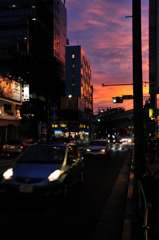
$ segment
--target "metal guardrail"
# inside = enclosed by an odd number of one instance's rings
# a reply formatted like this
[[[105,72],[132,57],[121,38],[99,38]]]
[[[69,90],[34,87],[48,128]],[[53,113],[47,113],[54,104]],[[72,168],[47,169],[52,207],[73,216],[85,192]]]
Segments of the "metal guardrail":
[[[148,240],[148,230],[150,227],[148,225],[149,207],[149,203],[148,203],[146,198],[145,195],[143,187],[141,181],[139,181],[138,184],[139,189],[142,195],[143,202],[144,206],[144,210],[143,223],[142,227],[144,231],[144,240]]]

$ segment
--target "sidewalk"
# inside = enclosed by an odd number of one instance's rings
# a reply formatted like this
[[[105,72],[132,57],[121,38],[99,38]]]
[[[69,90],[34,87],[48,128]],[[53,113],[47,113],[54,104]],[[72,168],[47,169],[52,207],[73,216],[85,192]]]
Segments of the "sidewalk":
[[[123,227],[122,240],[159,240],[159,159],[156,152],[154,163],[150,163],[148,155],[146,158],[146,164],[148,171],[148,175],[141,181],[136,181],[134,176],[133,169],[130,172],[128,191],[125,212],[124,225]],[[133,163],[133,157],[132,160]]]
[[[159,238],[159,159],[156,152],[154,163],[150,163],[149,160],[148,156],[146,160],[147,164],[146,165],[149,171],[150,171],[150,175],[152,176],[151,196],[149,201],[151,205],[151,207],[149,213],[149,221],[150,229],[148,232],[148,239],[151,240],[158,240]]]
[[[156,152],[154,163],[150,163],[149,157],[147,154],[146,159],[147,174],[143,177],[143,179],[137,183],[135,183],[135,177],[133,183],[131,184],[132,180],[130,176],[129,186],[133,184],[133,192],[130,205],[131,212],[130,217],[130,232],[131,236],[128,238],[122,238],[122,240],[158,240],[159,238],[159,159]],[[125,231],[123,228],[123,237],[124,237],[126,229],[125,227]],[[127,219],[126,215],[124,219]],[[127,215],[127,211],[126,209],[126,213]]]
[[[102,214],[96,227],[93,235],[91,239],[92,240],[113,240],[117,239],[120,240],[122,235],[124,218],[125,214],[125,208],[127,197],[128,186],[129,180],[129,174],[131,159],[131,152],[130,154],[125,161],[125,162],[122,168],[114,186],[113,189],[112,193],[106,204],[105,208]],[[128,240],[128,237],[127,239],[124,240]]]

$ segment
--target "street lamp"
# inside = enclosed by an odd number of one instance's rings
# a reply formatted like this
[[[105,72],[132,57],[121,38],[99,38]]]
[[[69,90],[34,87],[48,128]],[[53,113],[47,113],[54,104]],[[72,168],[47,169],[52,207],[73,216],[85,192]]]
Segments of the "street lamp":
[[[69,140],[70,138],[70,115],[71,115],[69,111],[68,117],[68,121],[69,133]],[[70,100],[72,99],[72,95],[70,93],[68,96],[68,106],[70,109]]]

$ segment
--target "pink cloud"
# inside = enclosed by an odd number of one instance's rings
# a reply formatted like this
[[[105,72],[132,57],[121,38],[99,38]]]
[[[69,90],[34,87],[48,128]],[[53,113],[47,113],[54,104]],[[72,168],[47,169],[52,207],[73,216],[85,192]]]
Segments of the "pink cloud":
[[[68,15],[68,36],[72,45],[80,44],[84,49],[92,64],[92,82],[94,86],[94,104],[95,108],[105,103],[105,105],[112,105],[112,100],[108,94],[112,91],[122,95],[123,89],[116,88],[112,89],[104,88],[101,86],[104,81],[105,84],[118,83],[132,83],[132,18],[125,18],[125,16],[132,16],[132,0],[124,0],[120,1],[116,0],[79,0],[67,0],[66,4]],[[142,34],[143,78],[144,81],[148,81],[149,77],[148,70],[148,7],[148,0],[142,0]],[[127,106],[133,105],[128,102]],[[102,97],[102,100],[98,97]]]

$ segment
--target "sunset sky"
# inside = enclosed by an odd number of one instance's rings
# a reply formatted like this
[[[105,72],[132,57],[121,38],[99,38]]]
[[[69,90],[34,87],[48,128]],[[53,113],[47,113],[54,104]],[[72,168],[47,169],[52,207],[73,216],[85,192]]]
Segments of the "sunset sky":
[[[132,86],[128,86],[102,87],[102,83],[110,85],[111,84],[132,83],[132,18],[125,18],[132,15],[132,0],[66,0],[67,15],[68,37],[71,45],[81,45],[86,53],[92,65],[92,81],[94,88],[94,113],[97,113],[98,108],[115,107],[125,107],[126,110],[133,108],[133,100],[124,100],[123,104],[112,104],[112,97],[132,94]],[[142,45],[143,81],[145,82],[149,81],[148,64],[149,66],[148,57],[148,10],[149,0],[141,0],[142,8]],[[148,84],[143,87],[144,95],[148,96]]]

